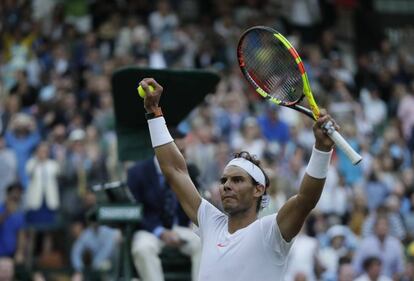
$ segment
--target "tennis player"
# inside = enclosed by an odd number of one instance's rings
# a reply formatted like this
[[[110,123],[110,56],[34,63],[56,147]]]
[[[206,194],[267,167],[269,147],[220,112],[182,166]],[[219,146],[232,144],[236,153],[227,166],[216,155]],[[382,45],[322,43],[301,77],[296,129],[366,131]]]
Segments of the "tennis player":
[[[228,163],[223,172],[220,182],[220,192],[224,213],[201,197],[190,178],[185,161],[173,140],[167,128],[159,103],[163,88],[153,78],[145,78],[140,83],[146,93],[144,102],[151,140],[162,171],[167,179],[186,213],[189,217],[198,227],[198,234],[201,238],[202,248],[199,281],[253,281],[282,280],[287,257],[295,236],[298,234],[306,218],[319,200],[325,181],[332,151],[333,143],[320,127],[329,120],[333,121],[330,116],[322,113],[320,118],[316,121],[313,129],[316,141],[303,179],[298,194],[289,199],[282,207],[278,213],[257,219],[258,210],[266,204],[266,189],[269,184],[269,179],[260,167],[259,162],[246,152],[241,153]],[[150,92],[149,85],[153,86],[154,90]]]

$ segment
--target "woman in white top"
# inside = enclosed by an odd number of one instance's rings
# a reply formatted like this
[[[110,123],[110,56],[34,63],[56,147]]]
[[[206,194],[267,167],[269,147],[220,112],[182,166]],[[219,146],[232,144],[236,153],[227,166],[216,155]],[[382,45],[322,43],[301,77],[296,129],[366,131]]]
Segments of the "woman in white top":
[[[60,171],[58,163],[49,157],[49,145],[44,142],[37,147],[35,155],[27,162],[26,167],[27,174],[29,175],[29,183],[26,192],[26,199],[25,206],[27,210],[27,222],[30,224],[38,224],[47,225],[55,222],[55,215],[60,205],[59,198],[59,192],[57,179]]]

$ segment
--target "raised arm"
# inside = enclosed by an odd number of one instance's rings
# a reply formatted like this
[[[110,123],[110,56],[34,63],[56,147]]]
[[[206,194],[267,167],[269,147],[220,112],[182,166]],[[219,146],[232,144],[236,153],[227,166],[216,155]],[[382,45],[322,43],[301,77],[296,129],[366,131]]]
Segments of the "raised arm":
[[[201,203],[201,197],[193,183],[189,175],[184,157],[179,150],[171,137],[165,124],[165,121],[160,112],[159,101],[164,88],[151,78],[145,78],[140,83],[146,94],[144,101],[144,106],[147,113],[154,113],[154,116],[148,122],[152,144],[163,174],[175,193],[183,209],[189,218],[198,226],[197,215],[198,209]],[[149,91],[149,85],[153,87],[153,91]]]
[[[312,155],[300,186],[298,194],[290,198],[282,207],[278,213],[277,218],[277,222],[282,235],[285,240],[289,241],[295,237],[299,232],[306,218],[314,207],[315,207],[321,195],[325,181],[330,159],[333,143],[331,139],[321,129],[322,125],[330,119],[329,115],[321,113],[321,117],[315,122],[313,129],[316,140]]]

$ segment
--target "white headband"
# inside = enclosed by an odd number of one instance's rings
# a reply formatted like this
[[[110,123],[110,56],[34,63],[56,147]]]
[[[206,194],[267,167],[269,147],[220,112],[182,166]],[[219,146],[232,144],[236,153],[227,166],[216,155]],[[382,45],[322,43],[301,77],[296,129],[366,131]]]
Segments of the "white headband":
[[[231,166],[236,166],[241,168],[247,172],[254,180],[265,187],[266,187],[265,175],[259,167],[250,161],[247,160],[243,158],[233,158],[226,166],[226,167]]]

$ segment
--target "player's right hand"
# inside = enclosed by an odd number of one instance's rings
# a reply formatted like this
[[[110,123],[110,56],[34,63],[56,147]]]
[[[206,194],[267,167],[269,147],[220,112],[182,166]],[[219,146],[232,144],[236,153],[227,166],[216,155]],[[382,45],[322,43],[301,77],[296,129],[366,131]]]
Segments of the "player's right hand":
[[[334,119],[328,114],[327,113],[325,109],[321,109],[319,118],[316,121],[313,127],[313,130],[315,138],[315,148],[322,151],[331,151],[334,146],[334,143],[331,138],[327,135],[325,127],[325,124],[330,121],[334,129],[338,130],[339,128]]]
[[[159,103],[161,95],[163,91],[163,87],[156,82],[155,79],[151,78],[144,78],[139,84],[141,85],[146,94],[144,98],[144,106],[145,110],[149,113],[154,112],[155,108],[159,107]],[[150,84],[154,89],[152,92],[149,88]]]

